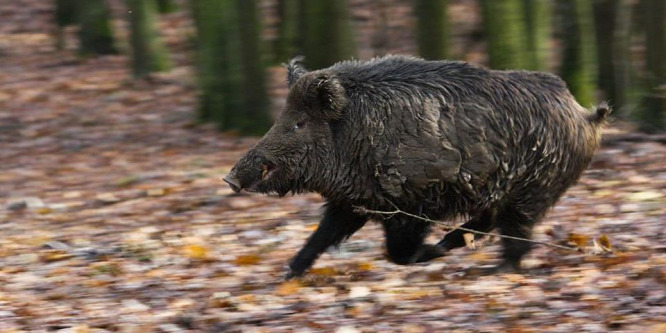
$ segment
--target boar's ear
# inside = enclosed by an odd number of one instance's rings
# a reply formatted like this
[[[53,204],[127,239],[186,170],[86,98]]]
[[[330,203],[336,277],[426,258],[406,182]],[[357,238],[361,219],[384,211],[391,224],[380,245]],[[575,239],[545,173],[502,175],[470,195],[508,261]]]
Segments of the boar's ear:
[[[347,103],[345,90],[340,81],[336,76],[327,73],[323,73],[313,78],[307,89],[307,97],[312,107],[310,111],[315,116],[321,117],[327,120],[337,120],[342,116],[342,112]]]
[[[304,60],[304,56],[296,56],[290,60],[288,64],[283,64],[287,69],[287,77],[288,87],[291,88],[298,79],[304,74],[308,72],[306,68],[302,66]]]

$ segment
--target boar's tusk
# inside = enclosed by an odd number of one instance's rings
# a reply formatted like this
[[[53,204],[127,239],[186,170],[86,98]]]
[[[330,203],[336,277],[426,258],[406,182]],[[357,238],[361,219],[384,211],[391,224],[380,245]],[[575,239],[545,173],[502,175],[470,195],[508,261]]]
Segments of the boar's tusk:
[[[267,165],[263,164],[265,165],[262,165],[262,172],[261,177],[262,181],[265,180],[266,177],[268,173],[268,169]]]

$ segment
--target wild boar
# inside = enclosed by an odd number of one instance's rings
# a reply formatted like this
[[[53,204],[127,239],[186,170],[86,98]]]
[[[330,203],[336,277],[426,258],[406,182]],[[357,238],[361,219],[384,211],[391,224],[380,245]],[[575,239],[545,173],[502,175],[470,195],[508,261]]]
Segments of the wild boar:
[[[449,233],[436,245],[423,244],[432,226],[428,223],[402,214],[390,216],[366,214],[354,209],[359,206],[372,210],[391,211],[396,209],[431,218],[446,219],[462,216],[470,217],[463,227],[486,232],[496,228],[503,235],[529,239],[535,225],[585,170],[600,142],[601,129],[610,110],[604,104],[592,112],[580,106],[559,77],[541,72],[491,70],[458,61],[431,61],[405,56],[389,56],[366,61],[343,61],[325,69],[308,72],[296,58],[287,65],[289,92],[285,109],[271,129],[232,169],[225,179],[234,190],[277,194],[318,192],[326,201],[324,213],[317,229],[290,263],[287,278],[302,275],[326,249],[347,239],[370,219],[378,221],[384,226],[387,256],[398,265],[428,261],[464,244],[463,232],[456,230]],[[501,270],[517,270],[521,259],[530,250],[530,243],[502,237],[503,247]]]

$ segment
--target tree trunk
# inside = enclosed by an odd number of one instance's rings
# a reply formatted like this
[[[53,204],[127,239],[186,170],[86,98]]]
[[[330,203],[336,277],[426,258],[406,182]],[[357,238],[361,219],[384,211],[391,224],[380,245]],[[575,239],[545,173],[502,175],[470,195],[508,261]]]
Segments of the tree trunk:
[[[65,48],[64,32],[64,28],[68,26],[76,24],[77,18],[77,0],[56,0],[55,18],[56,26],[55,36],[56,38],[56,49],[61,50]]]
[[[603,99],[608,100],[614,108],[620,108],[623,101],[618,95],[616,75],[617,75],[616,64],[620,63],[621,53],[616,52],[616,44],[618,41],[618,34],[616,31],[618,27],[617,22],[619,15],[621,0],[595,0],[594,5],[595,33],[598,58],[598,84],[603,93]]]
[[[132,51],[132,70],[135,78],[140,78],[145,76],[152,72],[166,70],[170,67],[169,63],[168,54],[161,42],[156,27],[156,15],[155,0],[126,0],[130,24],[130,39]]]
[[[620,117],[627,118],[630,110],[629,106],[631,101],[630,96],[630,90],[632,79],[631,45],[632,31],[632,16],[636,10],[632,0],[619,0],[615,25],[613,50],[614,56],[614,81],[615,83],[613,95],[615,99],[613,102],[615,117]]]
[[[560,0],[560,20],[562,24],[562,59],[561,76],[567,83],[569,89],[583,107],[589,107],[595,102],[596,78],[596,71],[594,62],[595,56],[592,15],[592,3],[587,0]]]
[[[243,134],[261,134],[267,129],[270,119],[267,108],[267,100],[265,88],[263,67],[260,61],[258,26],[255,0],[193,0],[191,3],[197,35],[197,56],[196,60],[200,90],[199,103],[199,118],[203,121],[214,121],[221,130],[236,130]]]
[[[548,68],[549,52],[550,48],[549,45],[551,41],[551,18],[552,6],[549,0],[522,0],[526,35],[526,68],[534,70],[544,70]]]
[[[157,9],[160,14],[164,14],[176,12],[178,7],[174,0],[157,0]]]
[[[262,55],[260,35],[261,31],[261,23],[258,17],[258,11],[257,4],[259,0],[238,0],[239,6],[240,28],[240,34],[241,44],[240,52],[242,79],[241,91],[243,100],[243,105],[242,109],[235,113],[237,119],[234,122],[240,125],[240,128],[246,133],[263,135],[272,123],[269,114],[269,104],[265,81],[266,74],[261,55]]]
[[[426,59],[437,60],[445,59],[449,57],[449,39],[450,29],[448,17],[448,0],[416,0],[414,3],[414,10],[417,20],[416,28],[418,48],[420,56]]]
[[[355,44],[353,40],[351,24],[348,13],[348,7],[347,0],[301,0],[303,22],[303,26],[300,30],[304,34],[303,41],[303,50],[308,66],[314,69],[318,69],[330,66],[338,61],[348,59],[355,55]]]
[[[299,13],[299,0],[278,0],[278,14],[279,18],[278,31],[278,35],[275,42],[274,59],[276,63],[284,63],[298,54],[299,44],[298,35],[298,30],[300,18]]]
[[[525,47],[525,34],[522,13],[522,5],[521,0],[481,0],[481,5],[484,29],[487,43],[487,52],[489,56],[489,67],[497,69],[526,68],[527,66]]]
[[[645,58],[645,79],[646,83],[645,92],[639,114],[640,126],[643,131],[650,132],[655,132],[664,131],[666,122],[666,6],[666,2],[662,0],[643,0],[642,7],[644,11],[645,25],[645,39],[646,43]]]
[[[114,40],[110,23],[110,13],[103,0],[85,0],[81,1],[77,1],[78,7],[77,20],[80,24],[79,31],[79,37],[80,43],[79,47],[81,55],[110,54],[116,54],[117,50],[114,46]]]

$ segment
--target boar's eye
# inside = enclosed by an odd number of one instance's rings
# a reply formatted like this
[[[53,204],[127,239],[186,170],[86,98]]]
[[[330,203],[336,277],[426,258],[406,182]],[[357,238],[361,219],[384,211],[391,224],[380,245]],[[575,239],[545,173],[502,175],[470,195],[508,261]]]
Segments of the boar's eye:
[[[294,129],[300,129],[304,127],[305,126],[305,122],[304,121],[300,121],[298,122],[294,125]]]

